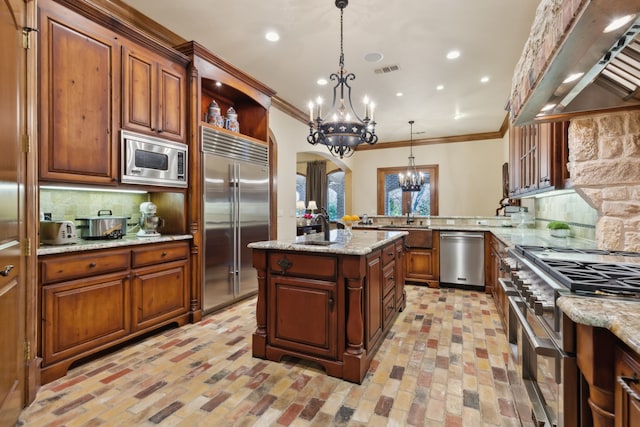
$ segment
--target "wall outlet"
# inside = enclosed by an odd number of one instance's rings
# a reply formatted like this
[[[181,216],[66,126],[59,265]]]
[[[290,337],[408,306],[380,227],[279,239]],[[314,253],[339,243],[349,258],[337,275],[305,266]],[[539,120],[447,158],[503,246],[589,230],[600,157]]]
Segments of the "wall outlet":
[[[488,225],[488,221],[486,220],[477,220],[476,223],[477,225],[481,225],[485,226]]]
[[[455,220],[451,219],[447,219],[446,222],[447,225],[453,225],[455,224]]]

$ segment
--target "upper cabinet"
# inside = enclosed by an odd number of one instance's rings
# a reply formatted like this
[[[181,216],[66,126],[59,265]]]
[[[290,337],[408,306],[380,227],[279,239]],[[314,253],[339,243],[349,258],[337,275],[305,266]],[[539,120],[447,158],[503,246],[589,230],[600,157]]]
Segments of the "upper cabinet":
[[[225,62],[196,42],[191,41],[175,47],[181,52],[191,58],[197,80],[194,97],[194,108],[197,115],[194,126],[198,127],[202,124],[207,122],[207,115],[210,102],[215,100],[219,107],[221,115],[224,116],[231,106],[236,111],[239,124],[239,134],[258,140],[265,143],[268,141],[268,114],[271,103],[271,96],[276,95],[274,91],[240,70]],[[225,132],[228,130],[212,125],[218,130]]]
[[[53,2],[42,2],[40,13],[40,134],[40,179],[70,181],[82,183],[113,184],[117,182],[117,120],[119,108],[118,38],[116,34]]]
[[[517,198],[551,190],[567,188],[570,184],[567,168],[568,156],[568,142],[567,138],[569,121],[533,124],[510,128],[509,147],[510,168],[509,175],[509,198]]]
[[[59,2],[51,0],[38,1],[40,21],[40,173],[39,180],[98,185],[119,185],[119,144],[121,128],[185,143],[187,139],[187,70],[188,58],[174,49],[159,44],[136,29],[121,22],[86,2]]]
[[[122,127],[131,130],[173,139],[185,143],[186,135],[186,69],[142,47],[132,44],[122,48]]]

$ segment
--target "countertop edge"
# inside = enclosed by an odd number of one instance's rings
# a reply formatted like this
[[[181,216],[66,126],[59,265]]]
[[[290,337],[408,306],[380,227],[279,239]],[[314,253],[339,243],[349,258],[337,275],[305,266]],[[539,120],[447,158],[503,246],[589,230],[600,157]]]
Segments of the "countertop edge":
[[[638,313],[639,303],[634,301],[627,301],[603,298],[585,297],[570,295],[557,298],[557,305],[573,322],[589,326],[606,328],[634,351],[640,355],[640,313]]]
[[[176,241],[185,240],[190,240],[194,237],[188,233],[184,235],[162,235],[158,237],[148,237],[126,236],[122,239],[106,240],[82,240],[78,239],[78,243],[66,245],[43,245],[37,249],[37,256],[42,256],[67,253],[71,253],[102,249],[117,248],[131,246],[143,245],[155,243]]]

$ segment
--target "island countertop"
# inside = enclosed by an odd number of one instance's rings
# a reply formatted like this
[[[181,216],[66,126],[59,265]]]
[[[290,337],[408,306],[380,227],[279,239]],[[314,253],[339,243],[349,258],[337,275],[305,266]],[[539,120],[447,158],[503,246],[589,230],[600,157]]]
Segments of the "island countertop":
[[[328,253],[347,255],[365,255],[382,246],[403,236],[408,235],[407,231],[359,230],[352,230],[351,235],[345,230],[331,230],[330,241],[334,243],[325,246],[313,244],[313,242],[322,241],[324,237],[323,233],[315,233],[297,237],[295,241],[275,240],[250,243],[248,247],[254,249],[281,250],[307,252]]]

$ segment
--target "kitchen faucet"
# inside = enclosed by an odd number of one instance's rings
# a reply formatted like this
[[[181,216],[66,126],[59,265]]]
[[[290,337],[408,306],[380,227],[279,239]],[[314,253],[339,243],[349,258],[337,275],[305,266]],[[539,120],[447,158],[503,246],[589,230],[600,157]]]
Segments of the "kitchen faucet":
[[[411,201],[408,201],[407,204],[407,216],[406,223],[409,224],[413,223],[415,219],[414,218],[411,207]]]
[[[325,208],[321,206],[321,213],[318,214],[318,219],[319,217],[322,222],[324,235],[324,240],[326,241],[330,241],[330,221],[329,216]]]

